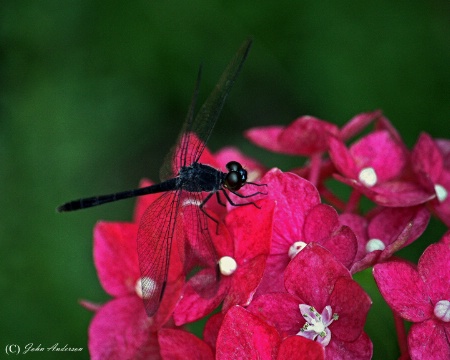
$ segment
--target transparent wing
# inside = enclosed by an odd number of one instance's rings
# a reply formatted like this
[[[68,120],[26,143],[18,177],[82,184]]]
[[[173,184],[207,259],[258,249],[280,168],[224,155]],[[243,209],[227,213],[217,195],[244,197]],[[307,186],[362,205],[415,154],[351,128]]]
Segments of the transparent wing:
[[[180,195],[178,190],[165,193],[149,206],[142,216],[138,231],[137,242],[137,249],[141,276],[142,294],[146,311],[148,316],[152,316],[158,309],[167,281],[172,244],[177,227],[177,217]]]
[[[212,92],[195,117],[194,116],[201,76],[201,67],[199,71],[194,92],[187,116],[183,125],[175,147],[167,158],[161,170],[161,175],[165,178],[176,175],[182,166],[187,166],[198,161],[203,151],[221,112],[224,104],[238,75],[245,61],[251,46],[252,40],[248,38],[241,46],[238,51],[225,70]],[[195,141],[191,138],[196,136],[201,141]],[[169,169],[173,169],[172,175]]]
[[[184,192],[180,210],[183,223],[183,228],[185,235],[185,246],[184,253],[186,254],[185,261],[185,274],[190,273],[193,269],[204,268],[212,270],[208,272],[203,272],[203,276],[199,277],[197,272],[194,289],[201,297],[211,297],[215,295],[219,287],[219,274],[217,270],[218,256],[211,237],[210,232],[216,231],[216,225],[213,221],[208,219],[206,215],[199,206],[204,199],[201,193],[190,193]]]

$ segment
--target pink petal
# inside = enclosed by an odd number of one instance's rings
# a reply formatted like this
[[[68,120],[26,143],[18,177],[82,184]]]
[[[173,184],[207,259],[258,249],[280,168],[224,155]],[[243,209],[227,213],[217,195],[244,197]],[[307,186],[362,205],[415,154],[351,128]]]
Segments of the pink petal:
[[[323,204],[319,204],[310,211],[307,216],[304,227],[304,233],[306,242],[316,242],[320,244],[330,251],[344,266],[349,267],[353,262],[355,258],[357,250],[357,242],[356,237],[350,228],[341,225],[339,221],[339,217],[335,209],[328,205]]]
[[[325,348],[317,342],[309,340],[304,337],[300,336],[289,336],[282,341],[278,353],[277,360],[325,360]]]
[[[304,116],[295,120],[288,127],[274,126],[254,128],[247,131],[245,135],[249,140],[260,146],[272,151],[286,154],[301,155],[310,155],[321,151],[325,151],[328,147],[328,138],[331,134],[337,136],[338,134],[338,128],[332,124],[310,116]]]
[[[276,330],[243,308],[236,305],[230,309],[225,316],[217,339],[216,358],[221,360],[248,359],[256,359],[267,360],[275,358],[280,344],[280,338]]]
[[[355,161],[343,141],[337,138],[331,137],[329,140],[329,153],[330,157],[336,168],[340,173],[347,177],[351,179],[356,179],[358,175],[358,167]]]
[[[419,138],[414,148],[411,156],[411,160],[413,168],[415,173],[419,175],[419,179],[423,176],[435,183],[438,179],[441,173],[443,166],[443,160],[442,155],[439,149],[429,134],[422,133]]]
[[[94,229],[94,261],[102,287],[112,296],[123,296],[135,293],[135,285],[140,276],[137,254],[136,244],[137,232],[137,225],[130,223],[120,223],[98,222]]]
[[[263,127],[256,127],[248,130],[243,134],[246,138],[255,144],[268,150],[275,152],[283,152],[284,148],[281,144],[278,143],[278,138],[284,129],[284,126],[265,126]]]
[[[133,296],[128,296],[110,301],[97,312],[89,327],[89,348],[91,359],[97,360],[124,359],[160,359],[159,351],[156,334],[151,332],[152,322],[145,312],[141,299]]]
[[[450,227],[450,171],[443,170],[439,179],[438,180],[438,184],[445,188],[447,192],[447,198],[441,202],[436,198],[433,202],[433,207],[437,215],[444,223],[448,227]]]
[[[428,296],[426,287],[415,268],[408,262],[401,260],[396,260],[385,263],[375,265],[373,269],[373,274],[378,287],[383,297],[391,308],[406,320],[414,322],[423,321],[430,318],[434,312]]]
[[[422,204],[435,198],[436,196],[433,188],[424,189],[414,182],[399,180],[381,183],[370,188],[366,187],[356,180],[343,177],[335,173],[333,177],[339,181],[344,183],[358,190],[378,205],[389,207],[407,207]]]
[[[367,233],[367,229],[368,223],[367,219],[359,215],[346,213],[339,215],[339,220],[341,224],[345,225],[351,228],[351,229],[356,236],[358,246],[357,253],[354,260],[359,260],[363,258],[366,254],[366,244],[368,240]]]
[[[340,226],[339,217],[337,211],[332,207],[328,205],[324,204],[319,204],[311,209],[307,215],[305,221],[304,228],[304,232],[305,238],[310,241],[321,242],[321,240],[328,238],[334,230],[335,230]]]
[[[250,205],[234,209],[227,216],[225,221],[233,237],[235,245],[235,257],[238,263],[247,262],[256,257],[261,255],[268,256],[270,249],[271,242],[275,202],[269,199],[257,201],[256,206]]]
[[[434,304],[441,300],[448,300],[450,295],[450,244],[446,244],[441,242],[429,246],[424,252],[418,262],[418,271],[420,275],[427,287],[427,294],[431,299],[432,303]]]
[[[304,302],[300,299],[296,298],[289,294],[283,293],[272,293],[268,294],[262,295],[253,300],[247,309],[247,310],[256,315],[270,325],[276,328],[281,336],[283,337],[297,334],[305,323],[305,321],[299,309],[299,304]]]
[[[285,272],[285,287],[290,294],[304,300],[306,304],[313,306],[317,309],[322,309],[328,304],[329,298],[337,278],[342,276],[350,278],[349,272],[342,264],[338,262],[330,252],[321,246],[315,243],[310,243],[299,253],[294,258],[289,264]]]
[[[175,325],[180,326],[195,321],[205,316],[210,313],[219,306],[225,296],[229,291],[231,279],[228,277],[223,276],[219,283],[211,285],[209,280],[205,281],[201,279],[206,276],[214,281],[215,277],[215,271],[212,269],[204,269],[192,277],[184,286],[182,295],[176,306],[175,310],[173,314]],[[213,286],[219,286],[214,291],[210,291]],[[202,289],[201,286],[206,287],[206,289]],[[196,281],[197,283],[193,285]]]
[[[337,280],[329,300],[333,313],[338,313],[339,319],[333,322],[329,327],[332,334],[332,338],[338,339],[342,341],[349,342],[355,341],[362,333],[365,323],[367,314],[372,303],[371,299],[363,290],[358,283],[351,279],[342,277]]]
[[[284,173],[277,169],[273,169],[265,175],[261,182],[268,185],[268,195],[264,196],[267,199],[275,200],[277,204],[274,220],[274,233],[271,254],[282,254],[287,256],[289,247],[296,241],[303,239],[303,229],[305,216],[311,208],[320,203],[320,197],[316,188],[310,182],[291,173]]]
[[[354,136],[361,131],[366,127],[372,122],[382,115],[382,113],[380,110],[376,110],[376,111],[368,113],[362,113],[355,116],[346,123],[342,128],[340,132],[341,137],[343,140],[347,140]]]
[[[422,235],[428,224],[430,217],[430,212],[423,206],[415,206],[417,207],[397,208],[388,208],[384,209],[371,220],[368,229],[368,234],[370,239],[381,239],[386,246],[380,257],[380,261],[384,261],[396,252],[410,244]]]
[[[327,359],[364,360],[368,360],[372,358],[373,350],[373,345],[370,339],[367,334],[363,332],[358,339],[352,342],[348,342],[332,339],[329,345],[325,348],[326,354]]]
[[[213,315],[207,320],[203,332],[203,338],[206,343],[215,351],[217,340],[218,335],[222,322],[223,322],[224,314],[220,313],[218,313]]]
[[[204,360],[213,360],[214,356],[210,347],[204,342],[191,333],[182,330],[174,329],[161,329],[158,334],[158,340],[160,345],[160,349],[163,359],[184,359],[188,356],[193,356],[195,353],[195,359]]]
[[[283,145],[283,153],[302,155],[311,155],[318,152],[322,152],[328,150],[328,140],[330,135],[337,136],[339,131],[337,126],[322,120],[309,116],[304,116],[297,119],[284,129],[278,138],[278,142]]]
[[[260,255],[247,262],[241,263],[236,271],[232,276],[230,290],[226,296],[222,307],[223,311],[227,311],[231,307],[235,305],[247,306],[252,300],[257,288],[261,281],[264,271],[266,263],[267,255]]]
[[[444,139],[435,139],[436,144],[438,147],[442,155],[444,162],[443,164],[444,168],[449,169],[450,171],[450,140]]]
[[[450,358],[450,344],[443,327],[437,321],[429,320],[424,322],[413,324],[408,335],[408,343],[410,355],[412,359],[439,359],[446,360]]]
[[[406,155],[403,151],[403,149],[390,135],[388,131],[375,131],[366,136],[351,146],[350,153],[354,160],[359,171],[360,170],[367,167],[371,167],[375,170],[379,182],[383,182],[387,180],[391,179],[400,175],[406,163]],[[385,160],[389,158],[389,162]]]

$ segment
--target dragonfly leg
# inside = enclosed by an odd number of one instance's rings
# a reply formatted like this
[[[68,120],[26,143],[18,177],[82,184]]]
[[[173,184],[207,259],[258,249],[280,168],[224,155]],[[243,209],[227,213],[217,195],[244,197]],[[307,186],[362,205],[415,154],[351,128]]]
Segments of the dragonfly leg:
[[[234,203],[225,190],[226,189],[220,189],[224,194],[228,202],[233,206],[240,206],[253,205],[258,208],[260,208],[261,207],[255,204],[257,203],[252,202],[252,201],[244,203]],[[230,190],[228,190],[232,193],[242,198],[248,198],[255,195],[262,194],[259,192],[257,192],[253,194],[245,196],[234,191]]]
[[[218,190],[216,193],[217,200],[219,204],[225,207],[226,205],[226,204],[222,202],[219,192]]]
[[[214,193],[215,192],[210,192],[202,202],[199,206],[200,210],[209,218],[216,223],[216,234],[218,234],[219,225],[219,221],[210,215],[204,208],[204,206]]]

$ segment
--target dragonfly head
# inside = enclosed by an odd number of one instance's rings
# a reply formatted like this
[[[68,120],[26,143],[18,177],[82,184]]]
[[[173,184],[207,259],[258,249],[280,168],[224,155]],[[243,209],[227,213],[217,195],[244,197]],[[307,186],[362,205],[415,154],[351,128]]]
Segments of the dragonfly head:
[[[245,184],[247,180],[247,171],[243,168],[241,164],[235,161],[232,161],[227,163],[226,167],[228,171],[225,177],[224,187],[230,190],[235,191],[239,190]]]

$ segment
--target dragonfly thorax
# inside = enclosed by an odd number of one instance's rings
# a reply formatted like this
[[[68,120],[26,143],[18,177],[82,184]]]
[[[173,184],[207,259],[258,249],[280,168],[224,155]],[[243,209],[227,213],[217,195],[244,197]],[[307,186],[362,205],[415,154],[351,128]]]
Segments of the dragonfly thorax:
[[[224,183],[226,174],[208,165],[195,162],[189,166],[181,167],[178,178],[179,180],[179,186],[184,190],[191,192],[215,192],[222,188]]]

